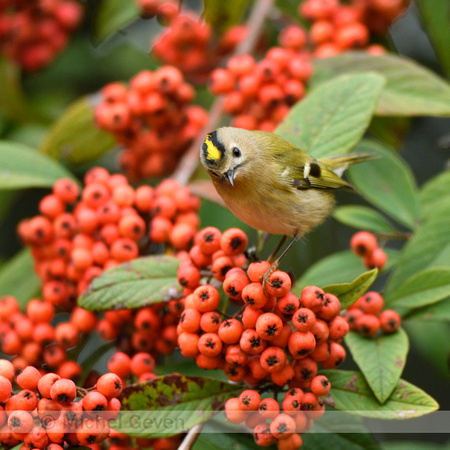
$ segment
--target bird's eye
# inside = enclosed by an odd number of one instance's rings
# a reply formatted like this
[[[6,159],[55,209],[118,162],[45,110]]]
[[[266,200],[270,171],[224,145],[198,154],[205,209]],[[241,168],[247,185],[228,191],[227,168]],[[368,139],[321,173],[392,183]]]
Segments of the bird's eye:
[[[241,152],[239,148],[235,147],[233,149],[233,156],[235,157],[239,157],[241,156]]]

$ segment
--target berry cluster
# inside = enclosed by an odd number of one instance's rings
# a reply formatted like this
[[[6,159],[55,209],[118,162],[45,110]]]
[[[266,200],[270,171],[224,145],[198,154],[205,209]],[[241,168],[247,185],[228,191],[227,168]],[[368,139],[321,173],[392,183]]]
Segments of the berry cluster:
[[[278,37],[279,47],[270,48],[263,59],[257,63],[249,54],[229,59],[226,68],[219,68],[213,71],[210,78],[211,90],[215,95],[224,95],[224,110],[233,117],[231,125],[245,129],[271,131],[283,120],[293,105],[305,96],[305,86],[312,74],[311,58],[331,56],[352,49],[366,48],[368,52],[377,55],[385,51],[383,47],[376,44],[370,45],[370,29],[385,33],[389,25],[407,6],[409,0],[354,0],[349,4],[342,4],[337,0],[308,0],[300,4],[298,11],[301,18],[313,21],[310,30],[306,31],[298,25],[289,25],[282,29]]]
[[[53,187],[53,193],[44,197],[39,204],[40,215],[21,222],[18,228],[21,239],[30,246],[35,262],[35,269],[43,283],[43,298],[60,308],[71,309],[78,295],[83,292],[93,278],[101,274],[105,270],[149,252],[156,252],[158,244],[165,244],[177,250],[187,249],[194,236],[199,220],[196,212],[200,207],[198,198],[193,196],[188,188],[182,187],[174,180],[165,180],[156,189],[145,185],[134,190],[123,175],[110,175],[106,169],[98,167],[86,172],[85,184],[79,201],[79,189],[76,183],[67,179],[58,180]]]
[[[107,373],[98,379],[95,387],[88,391],[77,387],[72,380],[53,373],[42,374],[34,367],[28,366],[14,379],[15,372],[13,364],[6,360],[0,360],[0,401],[5,405],[0,407],[0,442],[7,446],[14,446],[23,441],[23,448],[62,450],[66,443],[72,445],[92,445],[103,441],[108,438],[110,431],[109,421],[116,418],[122,406],[117,397],[122,393],[123,384],[120,377],[112,373]],[[21,390],[14,394],[12,385],[17,385]],[[75,401],[77,397],[82,397],[79,401]]]
[[[118,348],[130,354],[138,352],[151,352],[154,356],[171,354],[177,343],[176,326],[184,304],[178,299],[133,310],[106,311],[102,317],[75,305],[77,296],[83,292],[93,278],[122,262],[132,260],[149,252],[157,252],[162,244],[179,251],[189,248],[199,223],[197,212],[200,200],[173,180],[167,179],[157,187],[142,186],[134,190],[122,175],[110,175],[104,168],[95,168],[87,172],[80,202],[78,186],[72,180],[62,179],[55,183],[53,193],[43,198],[39,206],[41,215],[25,221],[19,225],[19,233],[24,242],[30,245],[35,262],[35,268],[43,283],[43,300],[31,299],[24,314],[20,312],[18,302],[10,296],[0,300],[0,316],[1,350],[8,355],[16,355],[12,362],[18,370],[29,364],[39,367],[43,364],[49,369],[67,378],[77,378],[81,373],[81,368],[76,362],[67,359],[66,350],[77,346],[81,337],[97,330],[102,339],[115,340]],[[53,327],[50,323],[58,309],[72,310],[69,321],[59,323]]]
[[[187,148],[207,121],[207,112],[202,108],[191,104],[195,94],[193,87],[184,80],[182,72],[174,66],[162,66],[154,72],[144,70],[131,79],[129,88],[119,83],[111,83],[105,86],[102,91],[103,101],[95,108],[95,115],[98,126],[114,134],[117,141],[124,149],[121,155],[121,164],[128,177],[134,180],[148,177],[164,175],[173,171],[180,156]]]
[[[229,422],[235,424],[245,423],[246,426],[252,429],[255,442],[261,446],[269,446],[276,443],[280,450],[289,449],[295,450],[302,446],[302,439],[300,435],[306,432],[312,427],[314,420],[319,418],[325,413],[325,405],[320,396],[326,395],[331,389],[331,382],[324,375],[317,375],[312,379],[310,387],[306,392],[299,388],[291,388],[285,393],[281,408],[277,400],[269,397],[262,399],[260,393],[252,389],[244,390],[239,397],[229,399],[225,405],[225,413]]]
[[[239,268],[244,266],[247,260],[243,252],[247,248],[248,239],[243,231],[233,227],[222,234],[216,227],[208,227],[197,232],[194,238],[194,245],[190,250],[188,254],[180,255],[182,262],[179,267],[178,272],[178,280],[180,284],[184,289],[184,295],[187,296],[193,293],[194,289],[197,288],[200,282],[202,269],[209,269],[213,278],[219,282],[223,282],[228,271],[233,268]]]
[[[383,297],[378,292],[367,292],[356,301],[347,311],[344,317],[348,323],[350,330],[358,332],[367,337],[371,337],[377,334],[380,329],[385,333],[389,334],[397,331],[401,323],[401,317],[396,311],[388,309],[383,311],[384,303]]]
[[[97,330],[100,336],[106,340],[115,340],[116,347],[120,350],[128,354],[133,355],[137,352],[150,352],[155,358],[159,355],[168,355],[172,353],[177,344],[177,337],[176,328],[180,314],[183,309],[183,303],[176,299],[132,310],[128,310],[106,311],[103,318],[98,323]]]
[[[151,354],[144,352],[136,353],[132,358],[123,352],[117,352],[111,356],[107,364],[108,370],[117,375],[123,380],[128,378],[132,381],[136,379],[141,382],[152,380],[157,377],[153,372],[155,365],[155,361]]]
[[[80,23],[83,12],[81,5],[75,0],[55,0],[51,1],[41,0],[5,0],[0,3],[0,52],[19,63],[25,70],[32,71],[38,70],[50,63],[58,53],[62,51],[67,44],[69,35]]]
[[[312,22],[309,32],[309,39],[314,57],[329,57],[353,49],[366,49],[370,53],[377,55],[386,52],[381,45],[374,44],[370,45],[370,32],[373,31],[380,34],[385,34],[389,26],[404,10],[409,5],[409,0],[353,0],[349,2],[341,2],[337,0],[307,0],[299,5],[298,12],[301,17]]]
[[[303,98],[305,94],[305,84],[309,79],[312,73],[312,67],[309,56],[301,51],[306,43],[306,34],[299,29],[301,33],[289,39],[289,43],[285,43],[286,47],[272,47],[263,59],[257,63],[251,55],[243,55],[230,58],[225,69],[221,68],[214,70],[211,75],[211,90],[215,95],[224,94],[224,111],[233,116],[232,125],[243,129],[273,131],[289,112],[291,106]]]
[[[156,37],[152,50],[154,55],[164,63],[178,67],[187,77],[198,83],[206,81],[209,74],[219,63],[220,58],[232,52],[240,41],[247,37],[247,30],[245,26],[239,25],[229,28],[213,45],[213,30],[210,24],[205,22],[193,12],[189,11],[180,14],[173,2],[156,6],[156,2],[152,0],[152,9],[144,8],[144,17],[155,15],[165,19],[169,26],[166,31]],[[141,0],[141,3],[147,3],[147,0]]]
[[[350,247],[355,255],[362,257],[364,266],[370,269],[377,268],[380,270],[384,267],[387,261],[387,256],[383,249],[378,246],[378,242],[376,236],[370,232],[362,231],[353,235],[350,242]]]
[[[156,16],[161,22],[169,21],[173,19],[178,16],[179,12],[179,6],[176,1],[170,0],[136,0],[137,6],[140,8],[142,17],[146,19],[150,19]]]
[[[205,369],[222,369],[230,380],[247,382],[256,385],[267,381],[283,387],[288,384],[292,387],[308,388],[318,369],[317,360],[326,368],[336,368],[345,359],[345,350],[339,343],[348,331],[349,327],[345,320],[339,316],[340,304],[338,298],[314,286],[306,287],[299,298],[290,292],[291,278],[285,273],[277,270],[271,273],[264,287],[260,280],[270,267],[269,263],[264,261],[250,264],[246,273],[232,258],[244,251],[247,241],[245,234],[239,229],[226,230],[223,234],[211,226],[197,233],[195,240],[196,245],[191,251],[191,260],[181,264],[179,270],[179,281],[185,288],[185,307],[178,326],[178,344],[183,355],[196,359],[197,365]],[[242,308],[233,317],[222,319],[226,314],[217,311],[220,301],[219,289],[212,284],[201,284],[199,268],[210,271],[216,281],[222,282],[223,290],[230,300]],[[225,255],[213,260],[212,255],[223,251]]]
[[[14,356],[12,363],[17,372],[23,370],[29,365],[40,367],[45,364],[46,370],[56,372],[60,377],[75,379],[81,375],[82,369],[79,364],[67,358],[66,350],[75,346],[79,343],[81,333],[85,333],[94,329],[97,319],[93,313],[77,307],[73,312],[71,321],[54,326],[50,323],[54,316],[54,305],[48,301],[42,301],[38,299],[32,299],[28,302],[25,313],[21,313],[19,304],[15,298],[9,296],[0,299],[0,330],[1,352],[9,356]]]

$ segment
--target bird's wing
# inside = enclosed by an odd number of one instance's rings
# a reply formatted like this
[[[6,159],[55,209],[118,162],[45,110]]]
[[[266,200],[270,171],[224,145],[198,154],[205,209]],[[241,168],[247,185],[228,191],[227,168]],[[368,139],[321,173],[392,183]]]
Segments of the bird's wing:
[[[303,152],[301,159],[304,161],[302,165],[298,165],[299,158],[298,155],[299,149],[293,148],[290,152],[286,152],[283,159],[286,164],[285,168],[282,172],[284,181],[295,188],[300,190],[309,189],[331,189],[329,190],[340,189],[354,191],[353,187],[348,183],[337,175],[332,169],[320,161],[313,158]]]

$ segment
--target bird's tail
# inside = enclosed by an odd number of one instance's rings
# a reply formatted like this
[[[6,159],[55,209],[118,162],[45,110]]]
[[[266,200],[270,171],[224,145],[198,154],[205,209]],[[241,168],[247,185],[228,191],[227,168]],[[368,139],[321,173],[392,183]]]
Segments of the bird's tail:
[[[378,158],[378,155],[373,153],[363,152],[357,152],[351,153],[345,155],[335,156],[319,159],[319,161],[328,167],[337,175],[341,177],[344,172],[349,166],[367,161]]]

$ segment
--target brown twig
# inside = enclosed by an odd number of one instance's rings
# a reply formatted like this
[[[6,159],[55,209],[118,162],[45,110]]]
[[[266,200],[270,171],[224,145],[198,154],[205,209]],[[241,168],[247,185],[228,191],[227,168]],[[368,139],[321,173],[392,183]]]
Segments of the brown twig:
[[[223,97],[218,97],[211,108],[209,115],[209,121],[205,126],[180,160],[178,165],[172,177],[182,185],[186,185],[198,165],[198,160],[199,150],[204,138],[205,134],[215,129],[223,112]],[[247,53],[251,53],[259,39],[264,21],[275,0],[258,0],[254,5],[246,24],[248,31],[248,37],[238,45],[233,54],[235,56]]]
[[[189,431],[178,448],[178,450],[190,450],[201,431],[204,425],[204,423],[200,423],[189,430]]]

